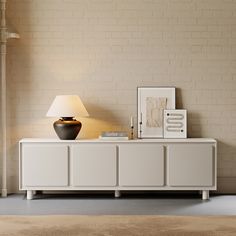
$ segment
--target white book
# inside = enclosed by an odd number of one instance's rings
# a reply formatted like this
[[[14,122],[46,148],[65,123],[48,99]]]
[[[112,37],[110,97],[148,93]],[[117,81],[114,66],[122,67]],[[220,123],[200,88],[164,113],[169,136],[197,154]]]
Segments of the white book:
[[[103,137],[127,137],[128,136],[127,132],[119,131],[106,131],[102,132],[100,136]]]
[[[107,137],[99,136],[99,139],[102,140],[128,140],[129,139],[128,136],[124,137],[114,137],[116,136],[111,137]]]

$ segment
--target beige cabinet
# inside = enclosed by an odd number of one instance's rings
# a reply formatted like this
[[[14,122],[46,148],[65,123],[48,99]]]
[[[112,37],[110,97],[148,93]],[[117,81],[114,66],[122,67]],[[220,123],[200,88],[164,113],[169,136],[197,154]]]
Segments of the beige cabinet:
[[[214,159],[213,146],[204,144],[172,144],[168,146],[168,169],[169,185],[172,186],[214,186],[214,170],[215,172],[214,163]]]
[[[209,190],[216,190],[217,186],[217,147],[215,139],[181,139],[129,140],[125,141],[115,140],[110,141],[92,140],[24,139],[20,141],[19,175],[20,177],[19,185],[21,190],[27,190],[27,199],[32,199],[35,191],[39,190],[43,191],[52,190],[58,191],[93,190],[100,190],[114,191],[116,197],[120,196],[120,191],[134,191],[181,190],[202,191],[202,199],[209,199]]]
[[[23,186],[44,186],[51,187],[68,186],[68,146],[62,145],[24,145],[22,149],[22,182]]]
[[[114,186],[117,184],[116,177],[117,173],[116,170],[117,154],[116,145],[106,145],[102,144],[98,145],[94,144],[78,144],[72,146],[72,151],[71,160],[72,158],[71,167],[72,185],[75,186]]]
[[[163,145],[153,144],[130,144],[128,145],[124,144],[119,145],[119,185],[124,186],[164,186],[164,150]]]

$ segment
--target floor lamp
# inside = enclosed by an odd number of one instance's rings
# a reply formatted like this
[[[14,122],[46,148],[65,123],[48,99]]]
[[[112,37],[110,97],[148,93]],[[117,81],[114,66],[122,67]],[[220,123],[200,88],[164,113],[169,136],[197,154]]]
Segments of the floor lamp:
[[[1,124],[2,146],[2,192],[1,190],[2,197],[7,197],[7,117],[6,112],[7,114],[6,99],[6,52],[7,40],[11,38],[19,38],[19,35],[16,33],[12,33],[8,32],[8,30],[6,26],[6,15],[5,17],[6,9],[6,0],[0,0],[0,9],[1,17],[0,32],[1,48],[0,52],[1,56],[0,60],[0,65],[1,73],[0,71],[1,87]]]

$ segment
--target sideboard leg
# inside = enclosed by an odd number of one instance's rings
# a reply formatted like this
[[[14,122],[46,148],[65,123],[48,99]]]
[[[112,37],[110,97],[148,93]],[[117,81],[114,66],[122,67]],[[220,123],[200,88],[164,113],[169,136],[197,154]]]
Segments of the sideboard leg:
[[[209,200],[209,190],[203,190],[202,193],[202,200]]]
[[[33,199],[34,191],[31,190],[27,190],[27,200],[32,200]]]
[[[119,190],[115,190],[115,198],[119,198],[121,196],[121,192]]]

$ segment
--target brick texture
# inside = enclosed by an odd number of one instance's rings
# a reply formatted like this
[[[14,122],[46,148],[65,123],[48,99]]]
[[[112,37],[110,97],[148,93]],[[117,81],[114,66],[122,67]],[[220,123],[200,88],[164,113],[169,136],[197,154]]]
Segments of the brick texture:
[[[21,40],[11,40],[8,45],[8,127],[9,155],[8,159],[9,169],[9,186],[12,192],[18,189],[18,155],[17,142],[24,137],[56,137],[52,125],[54,119],[46,118],[45,114],[51,102],[56,95],[63,94],[80,94],[91,117],[81,119],[84,125],[79,138],[96,138],[102,130],[129,130],[129,117],[137,113],[136,92],[137,86],[175,86],[177,90],[177,108],[186,108],[188,112],[188,137],[213,137],[219,141],[218,166],[218,177],[236,177],[236,1],[230,0],[85,0],[7,0],[7,15],[9,28],[20,32]]]

